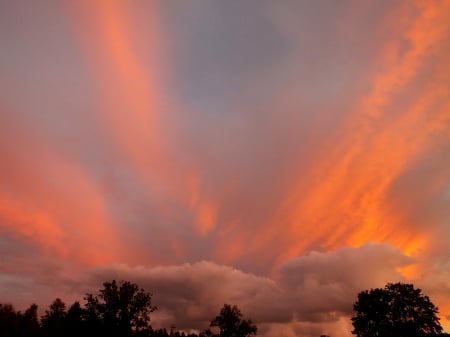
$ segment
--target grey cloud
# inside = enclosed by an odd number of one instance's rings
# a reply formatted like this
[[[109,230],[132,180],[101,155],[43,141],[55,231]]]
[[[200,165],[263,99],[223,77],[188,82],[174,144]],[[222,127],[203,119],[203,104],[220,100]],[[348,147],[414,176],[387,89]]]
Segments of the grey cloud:
[[[167,325],[175,323],[179,329],[205,329],[224,303],[238,304],[246,317],[251,317],[257,324],[289,324],[296,322],[319,323],[313,326],[315,330],[319,329],[321,324],[336,324],[341,318],[350,316],[352,305],[358,292],[365,289],[384,285],[385,280],[396,281],[403,279],[396,269],[410,264],[412,261],[395,248],[384,244],[369,244],[358,248],[345,248],[332,253],[313,253],[288,261],[279,268],[275,279],[259,276],[229,267],[205,261],[177,266],[165,266],[151,268],[139,267],[132,268],[125,265],[114,265],[94,270],[91,275],[92,282],[98,284],[105,280],[115,279],[119,280],[124,279],[133,281],[154,293],[154,304],[160,308],[160,317]]]
[[[350,314],[352,302],[356,297],[357,293],[363,289],[381,286],[388,280],[402,280],[402,276],[396,269],[412,263],[411,259],[403,255],[397,248],[384,244],[368,244],[359,248],[344,248],[332,253],[323,253],[313,252],[308,255],[288,261],[280,268],[278,282],[283,288],[292,293],[298,298],[299,304],[295,309],[299,320],[318,321],[336,320],[335,312],[342,314]]]
[[[213,316],[224,303],[240,303],[244,310],[251,301],[260,302],[265,295],[273,296],[272,294],[277,292],[275,285],[271,280],[246,273],[228,266],[221,266],[211,262],[202,261],[197,263],[175,266],[148,268],[131,268],[124,265],[117,265],[99,269],[94,272],[93,279],[97,281],[114,278],[119,279],[129,279],[154,292],[154,303],[163,310],[169,317],[173,317],[177,325],[181,328],[206,328]]]

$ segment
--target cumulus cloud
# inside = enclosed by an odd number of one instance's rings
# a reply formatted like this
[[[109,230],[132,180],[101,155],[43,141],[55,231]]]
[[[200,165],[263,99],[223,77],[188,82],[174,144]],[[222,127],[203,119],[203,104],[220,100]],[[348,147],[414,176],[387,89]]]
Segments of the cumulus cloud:
[[[155,314],[155,324],[165,326],[175,324],[182,329],[205,329],[224,303],[235,304],[241,308],[245,316],[250,317],[258,324],[262,324],[265,334],[271,335],[275,326],[283,325],[287,332],[293,329],[311,330],[312,335],[321,328],[323,324],[339,325],[341,321],[351,315],[353,303],[358,292],[364,289],[383,286],[387,280],[392,282],[404,280],[398,269],[410,264],[412,260],[393,247],[385,244],[370,244],[357,248],[344,248],[332,253],[314,252],[288,261],[278,268],[273,278],[253,274],[227,266],[205,261],[175,266],[147,267],[131,267],[124,265],[114,265],[93,270],[90,281],[100,283],[105,280],[132,280],[154,294],[154,302],[160,309],[161,315]]]

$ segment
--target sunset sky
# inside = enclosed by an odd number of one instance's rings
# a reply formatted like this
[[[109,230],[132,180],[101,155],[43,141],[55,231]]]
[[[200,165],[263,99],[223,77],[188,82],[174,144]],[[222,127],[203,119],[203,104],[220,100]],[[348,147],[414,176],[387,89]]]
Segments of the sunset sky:
[[[20,310],[36,301],[42,311],[58,296],[69,304],[99,289],[103,281],[115,279],[135,282],[154,294],[153,301],[160,309],[152,316],[153,327],[204,330],[224,303],[235,304],[258,325],[260,336],[351,337],[352,306],[359,291],[401,281],[420,287],[440,309],[441,324],[450,331],[450,0],[292,1],[147,0],[19,1],[0,0],[0,302],[11,302]]]

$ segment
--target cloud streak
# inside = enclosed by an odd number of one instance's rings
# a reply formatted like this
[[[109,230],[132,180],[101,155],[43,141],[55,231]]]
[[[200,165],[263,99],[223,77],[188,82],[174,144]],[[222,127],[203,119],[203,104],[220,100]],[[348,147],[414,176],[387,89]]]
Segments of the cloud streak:
[[[427,2],[352,1],[327,5],[298,2],[275,3],[262,1],[237,5],[197,1],[179,4],[170,1],[145,3],[80,2],[53,6],[44,3],[38,12],[33,4],[1,4],[0,19],[0,125],[0,251],[6,255],[0,266],[4,298],[11,298],[17,282],[25,303],[39,297],[47,302],[52,295],[48,285],[69,284],[60,288],[70,299],[80,294],[86,270],[96,270],[89,282],[111,276],[132,277],[150,287],[161,302],[161,325],[175,323],[187,328],[190,321],[203,328],[222,302],[235,302],[254,315],[267,334],[318,334],[324,326],[348,335],[350,305],[358,291],[396,279],[410,280],[434,295],[444,317],[449,315],[448,257],[450,164],[449,159],[450,86],[449,2],[439,0]],[[33,261],[54,276],[53,281],[33,265]],[[277,307],[269,313],[261,309],[270,304]]]

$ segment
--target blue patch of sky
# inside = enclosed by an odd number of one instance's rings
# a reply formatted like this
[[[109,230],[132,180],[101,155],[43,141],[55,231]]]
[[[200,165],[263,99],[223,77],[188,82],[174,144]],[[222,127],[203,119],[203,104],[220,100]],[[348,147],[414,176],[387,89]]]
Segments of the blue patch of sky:
[[[241,103],[252,89],[252,81],[248,79],[255,74],[260,74],[275,66],[286,53],[289,46],[281,34],[275,29],[265,13],[265,6],[256,6],[254,2],[243,2],[195,1],[185,6],[180,6],[172,2],[168,3],[164,22],[171,37],[175,37],[171,47],[175,56],[174,71],[174,87],[182,102],[187,104],[195,110],[217,115],[230,113],[234,102]]]

